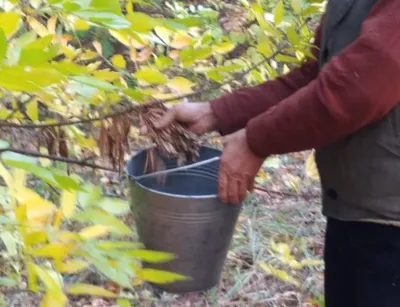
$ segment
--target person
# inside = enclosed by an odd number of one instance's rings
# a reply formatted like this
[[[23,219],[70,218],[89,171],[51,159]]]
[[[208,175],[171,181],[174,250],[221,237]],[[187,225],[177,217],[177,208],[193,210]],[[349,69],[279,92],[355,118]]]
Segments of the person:
[[[314,149],[321,182],[322,194],[322,212],[327,218],[324,259],[325,263],[325,299],[327,307],[400,307],[400,61],[400,0],[328,0],[327,6],[315,36],[313,52],[314,56],[285,75],[253,87],[248,87],[207,102],[181,103],[170,109],[155,128],[162,129],[175,121],[185,124],[198,135],[217,130],[225,137],[219,177],[219,195],[222,201],[231,204],[240,203],[253,188],[254,179],[267,156]],[[146,127],[141,127],[142,133],[146,133]]]

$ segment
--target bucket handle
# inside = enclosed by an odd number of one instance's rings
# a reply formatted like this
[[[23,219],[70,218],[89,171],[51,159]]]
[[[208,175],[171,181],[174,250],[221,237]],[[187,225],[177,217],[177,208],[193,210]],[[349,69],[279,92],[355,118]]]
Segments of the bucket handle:
[[[187,165],[186,165],[179,167],[160,171],[154,172],[147,174],[139,176],[133,177],[135,181],[150,177],[176,172],[177,171],[186,170],[200,166],[204,165],[220,160],[220,156],[212,158],[206,160]]]

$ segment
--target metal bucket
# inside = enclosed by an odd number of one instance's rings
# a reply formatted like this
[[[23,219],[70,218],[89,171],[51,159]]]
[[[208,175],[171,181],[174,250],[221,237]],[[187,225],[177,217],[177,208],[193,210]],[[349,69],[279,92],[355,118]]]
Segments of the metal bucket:
[[[205,165],[169,173],[161,184],[156,177],[149,177],[137,180],[134,178],[143,175],[146,158],[146,151],[140,151],[131,158],[126,167],[129,178],[129,196],[139,237],[146,249],[169,252],[175,254],[177,258],[167,263],[161,264],[143,264],[144,267],[166,270],[188,276],[190,280],[163,285],[155,285],[160,289],[175,293],[182,293],[204,291],[212,288],[219,283],[222,271],[241,206],[220,203],[217,195],[218,184],[219,160]],[[207,147],[201,147],[200,156],[196,162],[216,157],[221,155],[221,151]],[[178,167],[177,161],[164,159],[167,169]]]

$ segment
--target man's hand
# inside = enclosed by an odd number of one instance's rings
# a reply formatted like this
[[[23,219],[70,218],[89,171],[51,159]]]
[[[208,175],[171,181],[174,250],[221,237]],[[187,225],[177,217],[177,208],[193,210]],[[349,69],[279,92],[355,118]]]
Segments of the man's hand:
[[[222,202],[227,203],[238,204],[246,198],[247,191],[252,191],[254,185],[254,181],[257,174],[263,163],[264,159],[257,156],[252,152],[248,145],[246,137],[246,130],[242,129],[224,138],[224,149],[220,163],[219,186],[219,196]]]
[[[211,132],[216,129],[217,126],[216,119],[212,110],[209,103],[196,102],[196,103],[183,102],[173,106],[173,107],[169,109],[163,118],[159,122],[155,123],[155,129],[162,129],[167,127],[175,122],[179,122],[187,126],[189,130],[198,135],[202,135],[208,132]],[[148,126],[142,125],[140,129],[140,134],[144,135],[148,133]]]

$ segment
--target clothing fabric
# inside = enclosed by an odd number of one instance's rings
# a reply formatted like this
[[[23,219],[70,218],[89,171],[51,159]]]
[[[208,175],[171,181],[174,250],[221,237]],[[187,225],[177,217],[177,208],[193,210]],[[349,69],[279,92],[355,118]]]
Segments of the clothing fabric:
[[[329,218],[327,224],[325,248],[325,307],[400,307],[400,228],[393,226],[361,222],[347,222]]]

